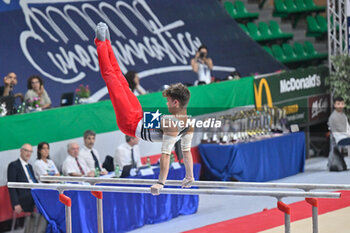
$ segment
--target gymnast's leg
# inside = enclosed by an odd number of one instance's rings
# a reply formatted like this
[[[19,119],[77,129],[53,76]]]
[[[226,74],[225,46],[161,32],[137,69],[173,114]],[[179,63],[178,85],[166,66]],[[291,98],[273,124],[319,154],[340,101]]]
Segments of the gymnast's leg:
[[[125,134],[135,137],[135,133],[137,125],[139,121],[142,117],[142,112],[135,111],[135,107],[133,105],[129,100],[129,98],[121,81],[121,78],[124,78],[121,72],[115,72],[109,57],[107,44],[106,39],[106,35],[107,25],[99,23],[96,29],[96,36],[95,43],[97,47],[97,51],[100,68],[102,76],[106,84],[115,112],[119,129]]]
[[[139,102],[139,101],[135,95],[134,95],[130,89],[129,85],[122,73],[114,54],[114,52],[109,39],[109,32],[107,28],[107,40],[106,40],[108,51],[110,61],[114,70],[122,85],[130,103],[132,106],[134,112],[139,114],[140,115],[142,119],[143,111],[141,105]]]

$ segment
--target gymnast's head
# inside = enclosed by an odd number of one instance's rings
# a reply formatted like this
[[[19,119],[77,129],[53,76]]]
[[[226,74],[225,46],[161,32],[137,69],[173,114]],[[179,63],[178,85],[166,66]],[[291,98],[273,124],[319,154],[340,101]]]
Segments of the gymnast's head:
[[[167,103],[168,109],[171,114],[175,114],[187,108],[188,103],[190,98],[190,92],[188,88],[184,85],[180,83],[170,85],[167,89],[166,88],[163,92],[163,97],[167,97]]]

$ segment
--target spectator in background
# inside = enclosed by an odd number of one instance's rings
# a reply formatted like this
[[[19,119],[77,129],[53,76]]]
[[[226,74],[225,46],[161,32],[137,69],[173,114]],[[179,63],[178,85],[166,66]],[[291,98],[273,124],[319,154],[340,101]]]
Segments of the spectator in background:
[[[28,90],[24,98],[25,102],[29,104],[35,97],[39,97],[40,99],[40,104],[41,109],[47,109],[51,107],[51,100],[46,91],[44,88],[44,83],[41,77],[37,75],[30,76],[27,82],[27,86]]]
[[[59,176],[60,174],[58,170],[53,161],[49,159],[49,144],[46,142],[42,142],[38,144],[37,149],[37,159],[34,165],[34,170],[36,178],[39,182],[41,176],[49,176],[47,175],[54,176]]]
[[[89,170],[93,170],[94,172],[97,168],[100,172],[100,174],[104,175],[108,173],[106,169],[102,168],[102,164],[100,162],[100,158],[99,154],[97,150],[93,148],[95,141],[96,137],[96,133],[94,131],[90,130],[86,130],[83,135],[84,139],[84,145],[81,149],[79,155],[80,158],[85,161],[86,164]]]
[[[21,98],[22,102],[23,100],[23,95],[22,93],[18,93],[14,94],[13,92],[14,86],[16,86],[18,82],[17,80],[17,76],[14,72],[10,72],[7,76],[4,77],[4,86],[0,86],[0,97],[5,96],[13,96],[16,98]]]
[[[79,146],[78,144],[74,142],[70,142],[67,146],[67,150],[69,155],[67,157],[63,163],[62,168],[62,173],[66,176],[87,176],[92,177],[95,175],[94,171],[89,170],[86,164],[85,165],[85,161],[79,158]]]
[[[191,61],[192,70],[196,73],[197,73],[198,79],[195,83],[196,85],[205,84],[209,84],[211,81],[211,71],[213,68],[213,64],[212,59],[208,57],[208,50],[206,46],[207,45],[201,45],[198,49],[195,56]]]
[[[328,125],[331,132],[332,133],[336,143],[340,141],[345,138],[349,138],[350,136],[350,128],[347,116],[344,112],[345,102],[344,104],[344,99],[341,97],[335,97],[333,103],[334,101],[334,110],[330,116],[328,121]]]
[[[37,183],[32,166],[28,162],[30,159],[33,152],[32,146],[29,144],[23,144],[20,150],[20,158],[10,163],[7,170],[7,176],[8,182],[20,182]],[[13,208],[16,213],[19,214],[24,211],[25,212],[33,212],[34,208],[34,201],[32,197],[30,189],[21,189],[9,188],[9,192],[12,205]]]
[[[138,76],[137,72],[133,71],[128,71],[125,76],[126,79],[128,83],[131,90],[136,96],[145,94],[147,93],[146,91],[140,84],[139,76]]]
[[[340,171],[347,170],[347,166],[343,156],[345,154],[343,150],[346,146],[349,154],[350,132],[350,128],[347,116],[344,112],[345,103],[343,97],[336,97],[333,102],[334,106],[334,110],[330,116],[328,120],[328,125],[331,132],[331,137],[330,139],[331,143],[327,166],[330,171]]]
[[[32,232],[41,233],[46,232],[47,223],[44,217],[38,213],[34,212],[34,208],[35,204],[30,189],[22,189],[8,188],[12,205],[15,213],[19,214],[23,212],[33,212],[30,216],[27,216],[24,232]],[[20,158],[14,161],[9,164],[7,172],[8,182],[20,182],[37,183],[32,166],[28,162],[30,159],[33,152],[33,147],[29,144],[23,144],[20,150]]]
[[[139,147],[137,145],[139,141],[139,139],[138,138],[125,135],[126,142],[120,145],[116,150],[114,158],[114,167],[117,163],[119,165],[120,169],[127,165],[132,165],[133,168],[140,167],[142,166]]]
[[[18,93],[14,94],[13,90],[14,88],[17,84],[17,76],[15,73],[11,72],[9,74],[5,76],[3,80],[4,82],[4,86],[0,86],[0,105],[4,103],[6,107],[7,113],[6,115],[10,115],[16,113],[16,100],[14,99],[18,98],[20,99],[20,104],[23,100],[23,95],[22,93]]]

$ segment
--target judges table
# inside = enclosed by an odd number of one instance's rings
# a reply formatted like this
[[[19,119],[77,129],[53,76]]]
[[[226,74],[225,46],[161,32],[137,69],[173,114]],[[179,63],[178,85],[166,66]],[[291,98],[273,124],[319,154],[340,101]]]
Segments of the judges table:
[[[194,214],[197,210],[199,201],[198,195],[165,195],[153,196],[149,194],[121,193],[117,193],[103,192],[103,207],[104,231],[109,233],[129,231],[147,224],[152,224],[169,220],[180,215]],[[84,191],[66,191],[63,193],[72,199],[72,232],[79,233],[97,232],[97,215],[96,198],[90,192]],[[35,202],[38,209],[48,221],[48,225],[47,232],[65,232],[65,208],[63,204],[59,202],[58,192],[53,190],[41,190],[37,189],[31,191]],[[174,179],[179,180],[184,178],[185,174],[185,170],[183,166],[178,169],[170,168],[168,179]],[[153,179],[158,179],[159,168],[154,168],[154,175],[146,176],[137,176],[132,178]],[[200,169],[200,165],[195,163],[194,168],[195,179],[199,179]]]
[[[263,182],[278,179],[296,174],[304,171],[305,155],[305,136],[303,132],[298,132],[252,142],[233,144],[229,145],[209,144],[203,144],[199,145],[199,152],[206,168],[205,173],[207,178],[226,181],[233,178],[240,181],[251,182]]]

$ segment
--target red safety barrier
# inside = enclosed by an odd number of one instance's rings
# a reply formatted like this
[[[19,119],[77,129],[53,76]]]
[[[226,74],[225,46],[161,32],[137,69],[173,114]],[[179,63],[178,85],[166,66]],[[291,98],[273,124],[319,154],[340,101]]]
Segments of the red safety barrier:
[[[278,201],[277,204],[278,209],[285,213],[290,215],[291,214],[291,210],[290,206],[280,201]]]
[[[71,207],[71,199],[67,196],[63,194],[59,194],[59,201],[65,205],[69,207]]]
[[[318,200],[315,198],[305,198],[306,202],[315,207],[318,207]]]
[[[100,191],[91,191],[91,194],[97,198],[99,199],[103,199],[103,193]]]

